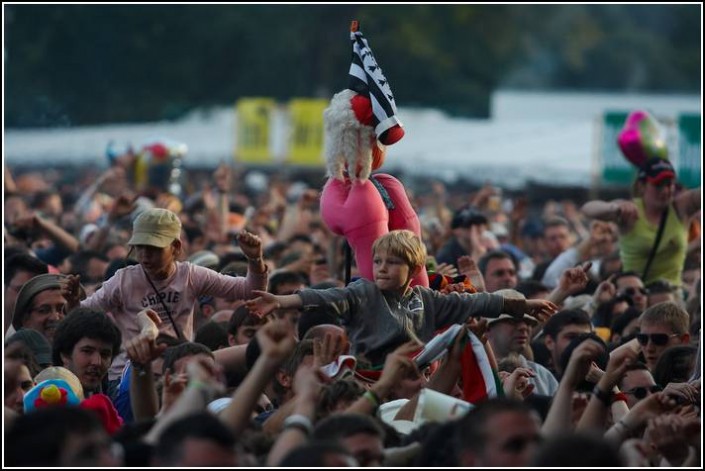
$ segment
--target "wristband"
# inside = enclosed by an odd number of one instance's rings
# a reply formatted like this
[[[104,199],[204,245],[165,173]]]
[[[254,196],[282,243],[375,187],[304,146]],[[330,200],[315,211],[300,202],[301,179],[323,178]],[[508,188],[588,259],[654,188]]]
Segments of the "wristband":
[[[363,397],[371,403],[374,409],[376,409],[379,407],[381,402],[379,397],[375,392],[371,390],[367,390],[363,395],[362,397]]]
[[[625,393],[621,392],[617,392],[612,394],[611,402],[613,403],[617,402],[622,401],[626,403],[627,401],[627,397]]]
[[[284,420],[282,428],[284,429],[295,428],[301,431],[309,437],[313,432],[313,426],[311,420],[307,417],[303,415],[299,414],[295,414],[290,416]]]
[[[603,391],[596,385],[593,390],[592,392],[594,397],[595,397],[607,407],[609,407],[611,403],[611,394]]]
[[[208,384],[200,380],[193,380],[189,381],[188,386],[196,388],[209,388]]]

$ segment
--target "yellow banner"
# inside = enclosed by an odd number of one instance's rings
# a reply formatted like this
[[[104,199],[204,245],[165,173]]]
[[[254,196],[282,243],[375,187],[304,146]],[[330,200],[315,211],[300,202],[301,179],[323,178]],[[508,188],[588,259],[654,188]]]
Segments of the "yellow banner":
[[[275,100],[268,98],[244,98],[237,101],[236,105],[237,119],[235,161],[258,164],[272,164],[272,153],[270,147],[270,126],[275,107]]]
[[[323,112],[329,101],[322,99],[294,99],[289,102],[290,128],[287,163],[297,165],[320,166],[324,165],[323,148],[323,133],[324,129],[323,120]]]

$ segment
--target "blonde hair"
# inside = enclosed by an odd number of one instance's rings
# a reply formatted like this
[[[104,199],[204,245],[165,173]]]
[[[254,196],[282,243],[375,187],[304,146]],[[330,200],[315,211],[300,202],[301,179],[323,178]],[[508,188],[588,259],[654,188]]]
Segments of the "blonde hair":
[[[373,254],[384,252],[401,258],[412,268],[425,266],[426,258],[427,254],[425,246],[417,235],[411,231],[407,230],[394,230],[378,238],[374,243],[372,248]]]
[[[676,303],[668,301],[656,304],[646,309],[640,316],[640,323],[642,327],[646,324],[654,325],[655,324],[663,324],[669,326],[673,333],[682,335],[689,332],[689,316],[687,312]]]

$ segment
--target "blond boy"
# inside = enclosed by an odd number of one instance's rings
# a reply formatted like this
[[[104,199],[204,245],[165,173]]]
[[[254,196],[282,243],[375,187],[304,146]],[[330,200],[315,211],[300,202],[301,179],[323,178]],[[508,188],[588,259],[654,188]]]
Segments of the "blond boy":
[[[471,317],[496,317],[505,312],[521,318],[526,312],[541,317],[549,316],[558,309],[553,303],[543,300],[511,300],[499,295],[484,293],[456,293],[444,294],[421,286],[409,287],[411,280],[424,265],[426,258],[425,246],[413,232],[406,230],[395,230],[377,239],[373,245],[373,271],[374,281],[360,279],[343,288],[333,288],[326,290],[305,289],[291,295],[276,296],[262,291],[253,291],[260,296],[247,302],[247,307],[261,317],[277,308],[303,308],[305,317],[307,308],[325,309],[341,317],[352,343],[352,353],[365,358],[373,365],[382,365],[387,354],[406,341],[413,340],[425,342],[431,339],[436,331],[456,323],[462,323]]]

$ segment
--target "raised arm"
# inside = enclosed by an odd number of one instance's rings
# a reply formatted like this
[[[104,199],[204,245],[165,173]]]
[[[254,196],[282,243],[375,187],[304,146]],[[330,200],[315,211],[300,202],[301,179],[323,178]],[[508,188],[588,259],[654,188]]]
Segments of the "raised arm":
[[[53,241],[59,246],[70,252],[77,252],[80,247],[78,239],[50,220],[43,217],[36,212],[25,217],[15,220],[15,226],[26,229],[33,234],[43,234]]]
[[[162,323],[157,313],[151,309],[147,308],[138,313],[137,318],[140,329],[140,334],[127,340],[124,345],[128,357],[132,363],[132,372],[130,376],[129,390],[134,418],[138,420],[155,417],[159,411],[159,399],[153,375],[152,362],[164,352],[166,345],[157,345],[156,339],[159,332],[157,326]]]
[[[308,366],[304,365],[297,370],[294,380],[295,398],[291,400],[294,404],[292,412],[284,422],[284,427],[270,451],[267,458],[266,466],[277,466],[290,451],[307,442],[315,420],[316,406],[323,385],[317,366]]]
[[[577,425],[577,430],[588,430],[593,429],[600,433],[604,432],[604,426],[611,410],[611,398],[615,388],[625,374],[628,366],[636,361],[637,353],[634,349],[622,349],[611,353],[605,373],[598,381],[593,393],[584,412]]]
[[[595,200],[585,203],[581,209],[582,213],[588,218],[614,222],[618,224],[621,232],[627,232],[632,228],[638,217],[638,212],[635,204],[629,200],[618,199],[610,202]]]
[[[571,418],[573,393],[589,371],[591,363],[605,349],[595,341],[588,339],[577,346],[571,355],[566,369],[542,427],[543,435],[555,435],[567,432],[572,430]]]
[[[585,288],[589,280],[588,273],[593,262],[587,262],[580,266],[567,269],[561,274],[558,285],[549,295],[547,299],[557,305],[562,305],[563,302],[567,297],[579,292]]]
[[[256,235],[242,230],[237,236],[239,246],[248,260],[248,271],[261,274],[267,272],[267,267],[264,261],[262,245],[261,239]]]
[[[228,407],[219,416],[237,437],[247,428],[252,411],[268,382],[272,379],[282,363],[287,359],[296,346],[296,341],[290,334],[289,330],[280,321],[266,324],[257,333],[257,339],[261,349],[261,353],[254,365],[241,384],[236,390]]]
[[[186,366],[189,379],[188,386],[169,410],[159,417],[157,422],[144,438],[145,442],[152,445],[157,443],[161,435],[168,426],[183,417],[195,412],[203,411],[211,401],[226,389],[218,378],[218,371],[203,358],[195,358]]]

